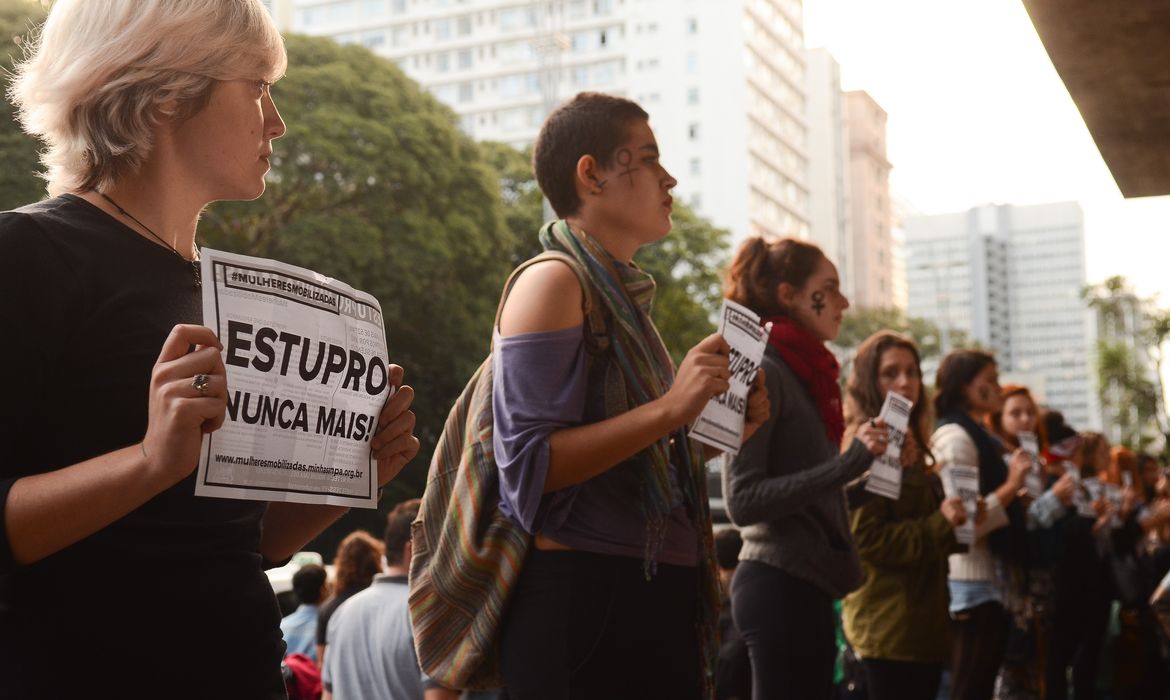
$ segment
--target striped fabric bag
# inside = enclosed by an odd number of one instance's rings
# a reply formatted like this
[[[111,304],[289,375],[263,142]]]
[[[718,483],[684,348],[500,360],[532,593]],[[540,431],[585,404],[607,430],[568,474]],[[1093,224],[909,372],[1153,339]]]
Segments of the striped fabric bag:
[[[531,538],[517,524],[499,512],[499,478],[493,454],[492,365],[490,354],[471,378],[449,414],[432,459],[419,513],[412,525],[412,555],[409,583],[409,607],[419,665],[432,679],[451,689],[484,689],[502,686],[498,660],[498,634],[502,613],[525,560]],[[607,325],[600,309],[594,307],[592,285],[578,262],[565,253],[549,251],[522,263],[506,281],[496,317],[496,328],[505,299],[522,270],[539,261],[560,260],[573,269],[582,285],[587,354],[591,358],[608,349]]]

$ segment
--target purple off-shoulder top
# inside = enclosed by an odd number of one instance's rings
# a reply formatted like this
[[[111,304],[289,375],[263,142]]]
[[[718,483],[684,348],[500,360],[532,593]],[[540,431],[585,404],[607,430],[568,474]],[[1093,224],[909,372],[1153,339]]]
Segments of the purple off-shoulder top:
[[[558,543],[583,551],[640,558],[645,555],[647,529],[640,498],[642,453],[581,484],[543,494],[548,469],[550,434],[561,429],[604,419],[604,402],[600,382],[590,381],[581,325],[566,329],[494,338],[493,371],[494,451],[500,474],[501,511],[532,534],[539,533]],[[670,515],[658,562],[692,567],[698,564],[698,538],[684,505],[672,470],[672,490],[675,506]]]

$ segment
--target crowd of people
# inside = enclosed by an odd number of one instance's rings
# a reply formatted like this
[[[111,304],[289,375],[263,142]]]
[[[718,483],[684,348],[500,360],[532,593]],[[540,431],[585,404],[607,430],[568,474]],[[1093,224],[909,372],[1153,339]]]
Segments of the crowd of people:
[[[858,347],[843,395],[839,362],[830,349],[849,307],[835,264],[808,241],[748,239],[727,272],[726,297],[759,314],[767,329],[764,355],[747,397],[741,449],[728,456],[692,440],[687,430],[710,400],[731,387],[730,346],[718,333],[700,340],[676,367],[652,320],[655,282],[632,261],[640,249],[670,234],[674,178],[663,165],[648,113],[627,98],[583,92],[553,110],[533,149],[536,180],[558,218],[538,233],[549,258],[523,268],[507,286],[491,334],[489,451],[499,487],[483,505],[525,538],[492,644],[501,698],[818,699],[849,691],[873,698],[1095,697],[1113,609],[1123,630],[1109,657],[1112,697],[1164,698],[1168,689],[1164,597],[1170,558],[1170,489],[1161,463],[1069,426],[1057,407],[1041,407],[1027,387],[1000,385],[993,355],[961,349],[943,357],[930,392],[914,341],[881,331]],[[203,436],[223,424],[228,390],[220,340],[203,323],[195,227],[209,202],[261,196],[274,141],[286,131],[269,89],[287,68],[282,40],[260,0],[58,0],[16,72],[12,92],[24,129],[44,140],[50,199],[0,215],[0,324],[21,331],[0,345],[0,364],[11,368],[0,423],[0,696],[16,698],[86,697],[105,679],[117,697],[382,698],[449,700],[459,694],[422,667],[414,606],[412,522],[466,514],[424,512],[425,498],[392,509],[381,541],[359,531],[339,547],[332,583],[317,566],[296,575],[300,608],[282,622],[262,570],[292,556],[345,511],[340,507],[195,497],[194,472]],[[402,367],[390,368],[391,393],[371,442],[379,486],[391,480],[419,450]],[[723,495],[735,530],[713,531],[704,465],[722,457]],[[895,498],[870,492],[871,467],[895,444],[902,478]],[[881,415],[890,392],[912,402],[907,431],[894,431]],[[842,645],[848,648],[850,682],[835,678]],[[78,628],[101,639],[79,651]]]

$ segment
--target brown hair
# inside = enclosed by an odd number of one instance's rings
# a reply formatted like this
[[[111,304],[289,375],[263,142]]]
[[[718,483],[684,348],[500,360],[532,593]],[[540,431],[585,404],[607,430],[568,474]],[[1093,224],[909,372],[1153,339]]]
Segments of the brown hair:
[[[533,165],[535,176],[541,190],[558,216],[564,218],[578,213],[582,203],[576,189],[576,170],[578,161],[585,155],[591,155],[601,167],[609,167],[612,163],[617,149],[627,139],[629,123],[640,120],[648,120],[649,116],[639,105],[627,99],[596,92],[583,92],[558,107],[547,117],[535,141],[533,157]]]
[[[968,408],[967,401],[964,391],[986,367],[997,364],[994,356],[981,350],[967,350],[952,351],[941,362],[936,375],[936,391],[934,403],[936,413],[940,418],[959,411],[965,412]]]
[[[746,239],[738,250],[725,279],[725,296],[764,317],[789,314],[779,300],[778,289],[781,283],[788,283],[799,289],[803,288],[825,255],[817,245],[800,240],[789,238],[769,241],[761,237],[754,237]]]
[[[917,369],[921,378],[921,362],[918,350],[913,341],[906,337],[890,331],[879,331],[862,342],[856,352],[852,366],[852,373],[848,381],[844,405],[845,420],[848,426],[855,428],[868,418],[879,415],[885,397],[879,386],[879,378],[881,358],[889,349],[900,348],[912,353]],[[920,381],[919,396],[912,398],[913,404],[909,425],[911,434],[930,464],[934,461],[926,437],[930,431],[932,417],[926,397],[925,384]]]
[[[1131,476],[1133,486],[1139,500],[1145,503],[1142,473],[1139,469],[1139,462],[1137,454],[1123,446],[1114,446],[1111,450],[1107,482],[1120,486],[1123,485],[1122,472],[1128,472]]]
[[[1030,402],[1035,410],[1037,419],[1034,431],[1036,435],[1039,448],[1042,453],[1048,449],[1048,444],[1046,432],[1039,406],[1028,388],[1022,385],[1006,384],[1002,386],[1003,402],[1001,409],[989,415],[988,420],[989,428],[1008,445],[1012,447],[1019,447],[1019,442],[1016,436],[1007,434],[1004,430],[1002,424],[1003,411],[1006,406],[1007,400],[1016,396],[1022,396]]]
[[[1082,473],[1086,474],[1103,472],[1108,469],[1109,464],[1097,464],[1095,460],[1097,459],[1096,455],[1101,445],[1104,444],[1108,445],[1108,441],[1102,433],[1092,432],[1082,432],[1081,435],[1083,442],[1083,462]]]
[[[335,571],[335,593],[339,595],[349,589],[368,587],[375,575],[381,572],[382,543],[363,530],[356,530],[345,537],[339,545],[334,561]]]
[[[387,525],[384,533],[383,542],[387,562],[392,565],[399,566],[407,562],[402,562],[405,545],[411,540],[411,525],[417,516],[421,503],[421,499],[412,499],[400,503],[391,510],[387,516]]]

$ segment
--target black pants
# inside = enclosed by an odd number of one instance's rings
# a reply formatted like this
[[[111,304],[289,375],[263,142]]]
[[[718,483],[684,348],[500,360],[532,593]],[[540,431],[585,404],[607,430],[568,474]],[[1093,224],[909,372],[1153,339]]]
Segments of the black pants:
[[[1068,584],[1057,600],[1053,611],[1052,632],[1045,661],[1046,697],[1053,700],[1063,700],[1068,697],[1068,668],[1072,668],[1073,696],[1077,700],[1092,700],[1097,697],[1096,686],[1102,648],[1107,631],[1111,610],[1111,598],[1103,586],[1086,585],[1083,589],[1077,590],[1074,584]]]
[[[752,700],[829,700],[833,693],[833,672],[836,655],[834,610],[830,596],[812,584],[771,566],[753,561],[743,561],[737,567],[732,584],[732,609],[735,622],[747,645],[752,666]]]
[[[1010,622],[1008,614],[999,602],[988,602],[954,614],[953,630],[955,639],[952,649],[952,700],[991,700],[998,671],[1004,659]]]
[[[702,666],[697,626],[699,576],[696,568],[659,564],[657,574],[648,582],[644,576],[642,559],[579,552],[534,550],[530,552],[501,624],[501,666],[509,700],[622,700],[626,699],[699,700],[702,695]]]
[[[923,663],[866,658],[862,660],[866,671],[869,700],[935,700],[939,690],[942,671],[942,664]]]

